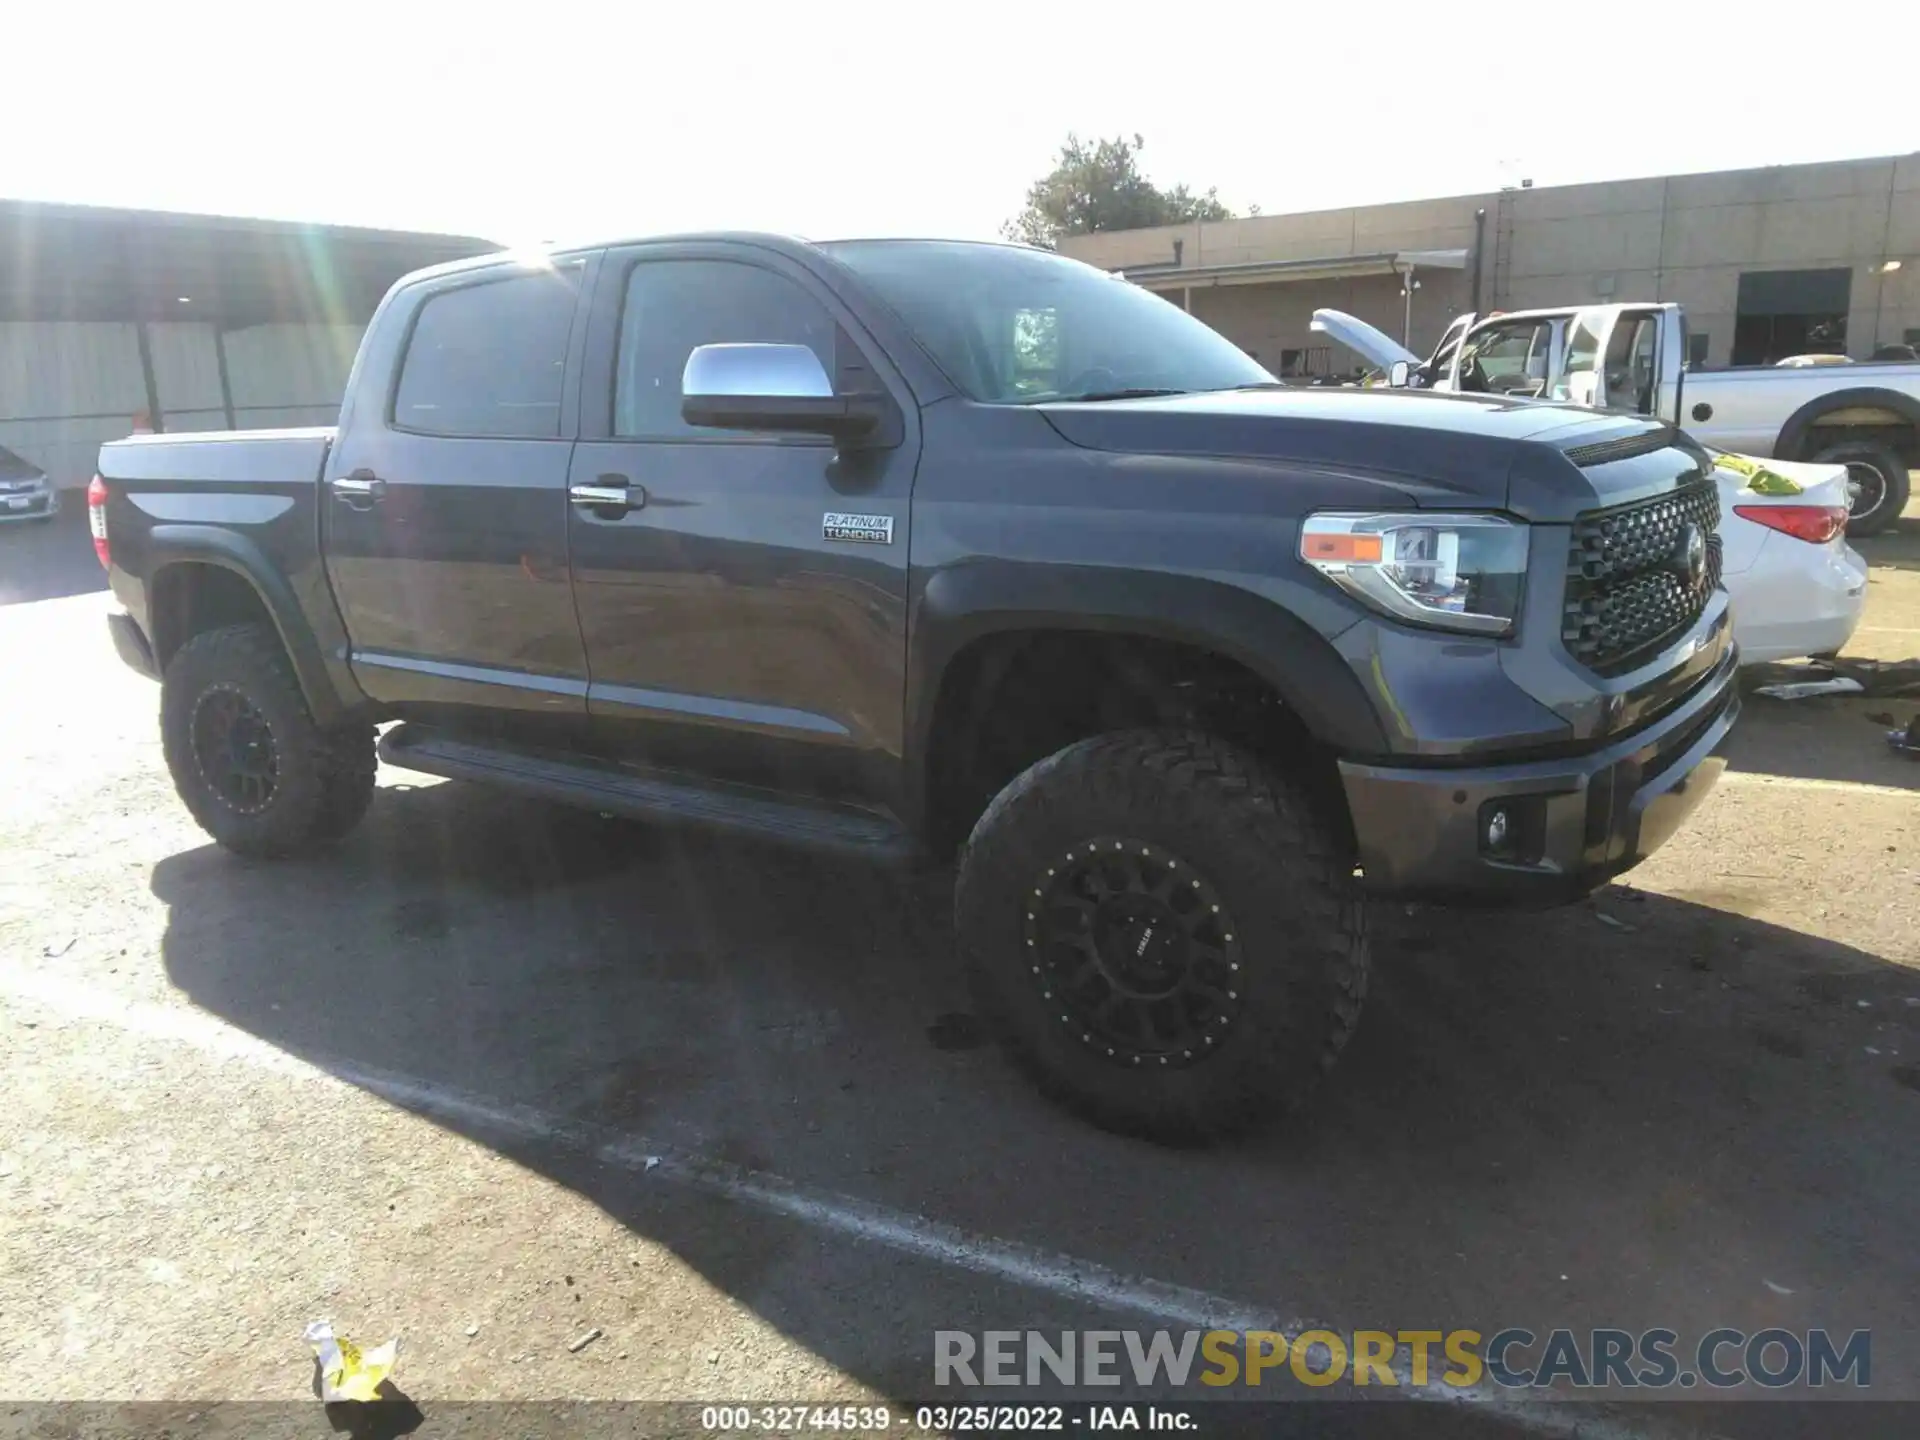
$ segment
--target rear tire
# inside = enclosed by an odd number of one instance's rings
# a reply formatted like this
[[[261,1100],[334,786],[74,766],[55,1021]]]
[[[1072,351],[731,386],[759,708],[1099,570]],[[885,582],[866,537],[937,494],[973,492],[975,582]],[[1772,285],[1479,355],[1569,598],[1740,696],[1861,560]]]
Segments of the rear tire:
[[[314,722],[277,636],[262,625],[239,625],[203,632],[184,644],[167,665],[162,686],[163,749],[178,793],[200,826],[221,846],[248,856],[280,858],[340,839],[357,824],[370,804],[376,769],[373,728],[360,722],[324,728]]]
[[[1888,445],[1871,441],[1849,441],[1829,446],[1809,458],[1816,463],[1842,464],[1848,467],[1850,490],[1857,481],[1863,491],[1860,502],[1865,506],[1850,517],[1846,532],[1851,538],[1881,534],[1899,518],[1910,497],[1910,475],[1904,460]]]
[[[963,851],[954,904],[961,955],[978,1009],[1018,1063],[1047,1093],[1104,1128],[1172,1143],[1206,1142],[1241,1132],[1303,1103],[1355,1029],[1370,968],[1364,902],[1350,859],[1301,789],[1254,757],[1213,738],[1192,732],[1130,731],[1082,741],[1033,766],[1009,785],[981,817]]]

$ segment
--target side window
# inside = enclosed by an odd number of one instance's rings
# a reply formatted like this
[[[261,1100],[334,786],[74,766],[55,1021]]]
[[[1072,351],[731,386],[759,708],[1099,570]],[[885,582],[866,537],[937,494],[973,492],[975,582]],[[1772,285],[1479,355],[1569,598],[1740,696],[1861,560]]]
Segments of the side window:
[[[839,328],[822,304],[791,279],[760,267],[734,261],[662,260],[635,263],[627,282],[618,346],[613,414],[614,435],[632,439],[669,439],[715,436],[728,433],[687,425],[681,413],[683,371],[691,351],[701,345],[719,343],[778,343],[807,345],[819,357],[829,376],[835,376]]]
[[[1546,389],[1552,327],[1545,321],[1526,320],[1489,326],[1473,333],[1462,350],[1459,387],[1462,391],[1519,395],[1537,397]]]
[[[409,339],[394,400],[392,421],[399,428],[441,436],[555,438],[561,434],[561,403],[569,338],[582,266],[574,262],[545,271],[480,282],[435,294],[422,305]]]
[[[1589,314],[1577,316],[1569,331],[1566,356],[1561,374],[1551,387],[1551,398],[1589,405],[1596,403],[1600,362],[1600,328],[1605,317]]]
[[[1654,318],[1625,316],[1616,324],[1609,338],[1606,361],[1606,396],[1609,408],[1635,411],[1650,415],[1654,407],[1655,374],[1657,363],[1656,345],[1658,326]]]

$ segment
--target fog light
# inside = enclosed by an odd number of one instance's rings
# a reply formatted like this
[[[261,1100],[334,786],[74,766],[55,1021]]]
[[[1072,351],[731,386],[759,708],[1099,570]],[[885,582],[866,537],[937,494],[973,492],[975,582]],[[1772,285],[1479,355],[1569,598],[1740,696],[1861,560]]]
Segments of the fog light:
[[[1486,820],[1484,830],[1484,845],[1487,850],[1497,852],[1505,849],[1509,831],[1509,821],[1507,811],[1503,808],[1496,808]]]

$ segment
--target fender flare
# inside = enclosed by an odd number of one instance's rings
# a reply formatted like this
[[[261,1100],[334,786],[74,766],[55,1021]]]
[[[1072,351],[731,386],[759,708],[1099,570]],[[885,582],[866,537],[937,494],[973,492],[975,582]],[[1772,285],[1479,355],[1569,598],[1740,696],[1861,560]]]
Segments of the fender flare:
[[[1384,728],[1362,684],[1328,639],[1282,606],[1253,592],[1197,576],[980,560],[941,570],[928,581],[915,604],[908,658],[908,802],[916,814],[923,814],[928,782],[926,770],[941,689],[953,660],[972,643],[992,635],[1027,630],[1059,630],[1130,635],[1188,644],[1238,662],[1267,683],[1319,741],[1345,752],[1383,753],[1389,748]]]
[[[236,574],[252,588],[274,625],[311,713],[319,724],[336,723],[367,702],[343,665],[331,664],[293,584],[249,537],[218,526],[183,523],[156,524],[147,537],[148,608],[151,615],[156,591],[166,570],[178,564],[207,564]]]
[[[1859,407],[1882,408],[1899,414],[1920,430],[1920,401],[1900,391],[1879,387],[1861,387],[1831,392],[1808,401],[1790,415],[1782,427],[1774,445],[1774,455],[1784,460],[1797,457],[1814,420],[1831,411]]]

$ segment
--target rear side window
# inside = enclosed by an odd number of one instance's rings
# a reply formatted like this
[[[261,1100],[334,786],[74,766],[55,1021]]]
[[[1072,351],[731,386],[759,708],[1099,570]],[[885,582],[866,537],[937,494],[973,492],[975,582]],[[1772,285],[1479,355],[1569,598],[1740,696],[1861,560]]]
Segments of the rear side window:
[[[731,432],[692,427],[681,417],[682,377],[690,353],[697,346],[720,343],[778,343],[803,345],[813,350],[830,378],[836,375],[836,358],[841,342],[837,323],[823,305],[791,278],[740,262],[705,260],[647,260],[634,265],[626,287],[615,378],[613,429],[618,437],[641,439],[724,438]]]
[[[535,273],[482,282],[436,294],[424,303],[416,319],[403,362],[393,408],[393,424],[408,430],[447,436],[555,438],[561,434],[561,404],[568,346],[582,266],[575,262]]]

